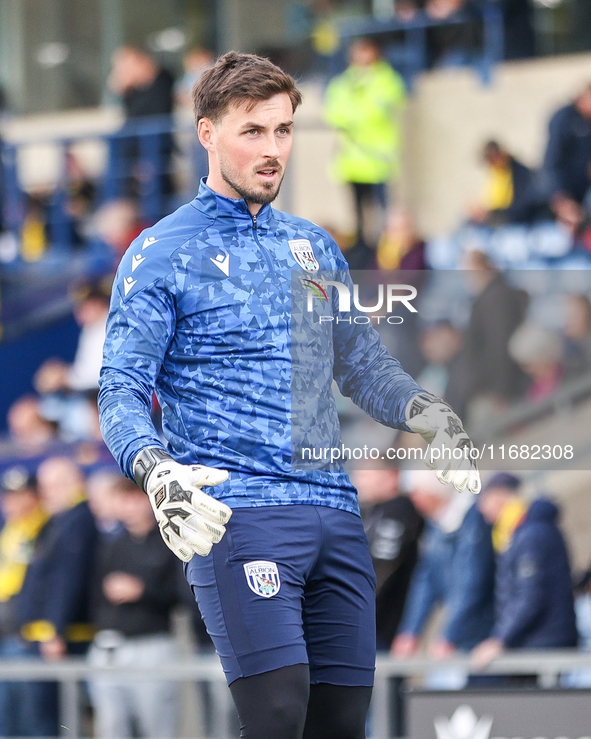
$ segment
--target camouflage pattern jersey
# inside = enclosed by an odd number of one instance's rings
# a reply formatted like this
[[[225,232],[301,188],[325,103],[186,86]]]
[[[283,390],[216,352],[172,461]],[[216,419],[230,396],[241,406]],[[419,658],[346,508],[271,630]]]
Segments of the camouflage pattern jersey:
[[[132,478],[133,459],[146,446],[163,446],[150,417],[153,390],[163,410],[163,429],[170,455],[182,464],[198,463],[229,470],[229,480],[207,491],[232,507],[302,504],[323,505],[358,513],[357,494],[340,462],[321,461],[307,467],[297,462],[306,443],[325,448],[340,447],[340,429],[331,387],[333,375],[342,392],[375,418],[390,427],[405,428],[402,417],[408,400],[422,390],[383,346],[377,332],[370,325],[336,321],[298,323],[299,342],[292,335],[292,276],[314,279],[325,270],[351,283],[346,263],[333,239],[317,225],[266,206],[253,219],[244,200],[234,200],[213,192],[202,181],[198,197],[141,234],[129,248],[121,262],[114,283],[100,383],[99,408],[102,435],[125,475]],[[337,314],[333,296],[322,308]],[[292,438],[292,421],[298,428],[296,444]],[[297,311],[301,318],[305,312],[298,297]],[[302,409],[293,409],[296,396]]]

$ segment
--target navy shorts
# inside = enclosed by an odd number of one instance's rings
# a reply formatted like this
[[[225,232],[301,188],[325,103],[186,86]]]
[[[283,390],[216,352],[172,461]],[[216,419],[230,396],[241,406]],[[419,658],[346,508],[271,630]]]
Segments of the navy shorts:
[[[237,679],[296,664],[309,663],[311,683],[327,683],[349,686],[373,686],[376,641],[375,632],[375,576],[361,519],[352,513],[322,506],[289,505],[236,509],[227,527],[227,533],[206,558],[195,556],[185,567],[187,579],[193,590],[208,632],[212,638],[229,683]]]

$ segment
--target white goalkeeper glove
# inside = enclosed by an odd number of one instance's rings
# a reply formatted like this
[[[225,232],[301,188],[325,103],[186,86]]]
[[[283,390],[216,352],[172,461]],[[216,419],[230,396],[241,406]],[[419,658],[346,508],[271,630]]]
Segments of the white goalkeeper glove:
[[[183,465],[176,462],[162,449],[155,447],[146,447],[136,457],[132,466],[136,482],[148,495],[163,539],[176,556],[185,562],[190,561],[195,553],[202,556],[208,555],[213,545],[221,540],[225,532],[224,524],[230,520],[232,509],[203,492],[200,487],[220,484],[228,478],[228,471],[197,465]]]
[[[464,430],[460,418],[442,399],[423,391],[412,398],[407,405],[405,413],[408,428],[420,434],[429,444],[425,461],[429,468],[437,471],[437,478],[443,484],[452,483],[459,493],[467,487],[474,494],[479,493],[481,488],[480,476],[472,450],[474,448],[472,442]]]

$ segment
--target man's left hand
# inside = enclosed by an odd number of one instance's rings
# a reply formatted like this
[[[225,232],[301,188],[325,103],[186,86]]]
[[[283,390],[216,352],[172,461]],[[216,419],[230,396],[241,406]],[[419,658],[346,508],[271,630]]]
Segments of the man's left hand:
[[[411,430],[420,434],[429,444],[425,462],[428,467],[435,470],[439,481],[443,484],[452,483],[459,493],[467,487],[474,494],[479,493],[481,488],[480,475],[472,451],[474,447],[463,427],[461,420],[444,400],[425,392],[421,392],[410,400],[406,409],[406,424]]]

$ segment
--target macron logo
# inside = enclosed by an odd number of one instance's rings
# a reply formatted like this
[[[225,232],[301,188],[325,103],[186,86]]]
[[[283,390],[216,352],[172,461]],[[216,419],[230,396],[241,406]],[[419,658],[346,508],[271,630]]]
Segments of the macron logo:
[[[142,257],[141,255],[133,255],[132,258],[132,273],[146,258],[147,257]]]
[[[124,279],[124,295],[127,296],[129,292],[137,282],[137,280],[135,280],[131,277],[127,277],[125,278]]]
[[[210,259],[214,265],[215,265],[227,276],[229,276],[229,255],[223,256],[224,255],[219,255],[214,258],[210,257]]]
[[[142,250],[146,249],[146,248],[155,243],[159,240],[154,237],[146,237],[144,241],[142,246]]]

